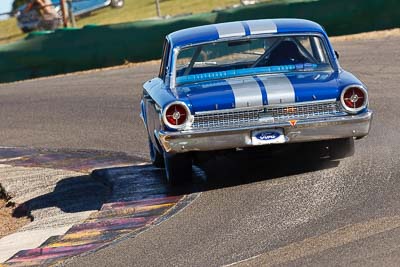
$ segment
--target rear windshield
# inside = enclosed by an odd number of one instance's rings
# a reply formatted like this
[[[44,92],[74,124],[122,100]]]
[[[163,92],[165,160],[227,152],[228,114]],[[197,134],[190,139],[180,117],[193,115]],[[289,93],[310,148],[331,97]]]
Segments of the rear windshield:
[[[307,35],[298,35],[294,36],[280,36],[252,39],[245,39],[241,40],[217,42],[194,46],[182,49],[178,55],[176,65],[176,84],[180,84],[208,80],[239,76],[278,72],[287,72],[330,71],[332,68],[326,49],[325,44],[319,36]]]

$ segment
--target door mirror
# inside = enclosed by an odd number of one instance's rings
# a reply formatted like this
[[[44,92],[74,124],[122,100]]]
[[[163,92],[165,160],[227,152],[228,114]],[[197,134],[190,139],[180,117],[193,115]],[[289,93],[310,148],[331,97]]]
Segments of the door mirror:
[[[335,51],[335,55],[338,60],[339,58],[339,54],[335,49],[334,53]]]

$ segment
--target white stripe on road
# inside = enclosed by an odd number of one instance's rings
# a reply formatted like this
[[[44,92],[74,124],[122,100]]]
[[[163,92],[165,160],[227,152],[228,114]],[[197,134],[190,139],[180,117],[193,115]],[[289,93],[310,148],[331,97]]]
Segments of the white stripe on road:
[[[36,230],[30,230],[17,232],[6,236],[0,239],[0,265],[6,261],[18,252],[22,250],[32,249],[37,248],[41,245],[52,236],[64,235],[73,225],[71,224],[60,227],[49,228]]]

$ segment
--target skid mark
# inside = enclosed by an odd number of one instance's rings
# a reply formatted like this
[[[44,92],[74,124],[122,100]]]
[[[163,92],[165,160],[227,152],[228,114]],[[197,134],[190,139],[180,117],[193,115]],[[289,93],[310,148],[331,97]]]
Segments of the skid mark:
[[[230,264],[224,266],[275,266],[294,261],[301,258],[316,254],[329,249],[338,247],[382,233],[395,229],[400,227],[400,216],[393,216],[374,219],[367,221],[348,225],[324,234],[306,239],[253,257],[245,260]]]

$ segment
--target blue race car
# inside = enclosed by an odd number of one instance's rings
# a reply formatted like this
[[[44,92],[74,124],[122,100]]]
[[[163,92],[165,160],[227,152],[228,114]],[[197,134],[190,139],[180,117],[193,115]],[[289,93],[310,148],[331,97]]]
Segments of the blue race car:
[[[74,16],[79,16],[86,15],[93,11],[106,7],[110,6],[113,8],[122,8],[124,5],[124,0],[73,0],[71,3],[72,12]],[[24,33],[30,32],[36,30],[54,30],[46,27],[46,23],[43,23],[43,19],[39,12],[35,9],[33,9],[28,12],[23,12],[26,8],[26,4],[18,8],[17,19],[18,26]],[[59,18],[62,18],[61,11],[61,6],[59,0],[51,0],[55,10],[59,14]]]
[[[141,102],[141,116],[148,134],[151,162],[158,167],[165,167],[167,179],[173,184],[178,184],[191,178],[192,158],[196,153],[228,150],[232,151],[256,147],[269,147],[289,143],[307,143],[318,144],[327,149],[331,159],[340,159],[354,154],[354,140],[368,135],[373,113],[368,107],[368,94],[366,86],[353,75],[340,67],[337,54],[333,48],[324,29],[319,25],[311,21],[298,19],[270,19],[223,23],[186,29],[171,33],[166,37],[159,76],[143,84],[143,96]]]

